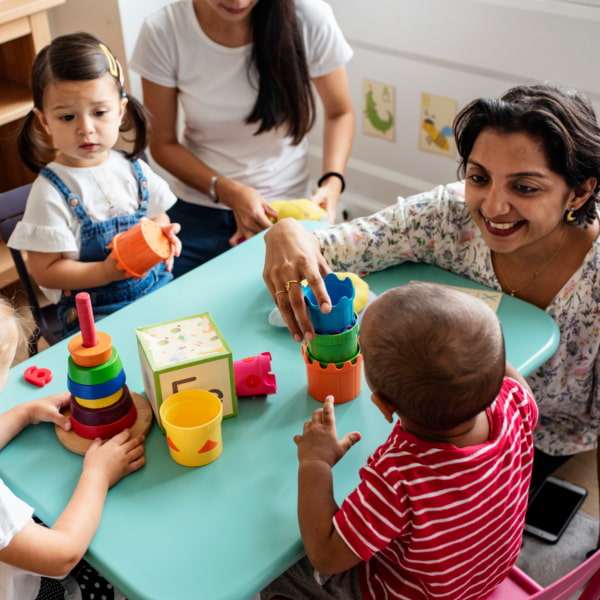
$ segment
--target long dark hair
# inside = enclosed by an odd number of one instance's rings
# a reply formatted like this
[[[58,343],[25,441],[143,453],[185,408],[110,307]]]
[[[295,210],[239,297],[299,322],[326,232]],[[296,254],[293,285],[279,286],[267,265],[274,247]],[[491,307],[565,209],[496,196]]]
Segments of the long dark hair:
[[[513,87],[497,99],[483,98],[474,100],[461,110],[454,121],[455,140],[460,157],[459,176],[464,177],[467,162],[475,142],[482,130],[488,128],[504,132],[523,132],[539,140],[542,144],[550,169],[564,178],[568,186],[574,189],[584,184],[592,176],[598,182],[594,191],[584,205],[573,213],[574,219],[573,224],[583,227],[596,220],[600,189],[600,130],[593,107],[589,99],[575,89],[563,88],[549,84],[533,84]]]
[[[43,100],[46,87],[54,81],[85,81],[100,78],[108,73],[112,75],[119,94],[124,95],[121,68],[106,45],[90,33],[78,32],[57,37],[40,51],[36,57],[32,69],[31,79],[34,107],[43,112]],[[46,138],[36,124],[36,118],[33,110],[26,116],[17,140],[17,147],[22,160],[33,172],[37,173],[54,157],[55,149],[48,147]],[[125,155],[131,159],[136,159],[143,153],[148,143],[149,118],[146,110],[142,104],[132,96],[128,96],[125,117],[120,128],[120,132],[135,131],[133,150]]]
[[[252,64],[256,66],[259,78],[259,87],[256,102],[246,120],[248,124],[259,123],[255,136],[285,124],[287,128],[286,134],[291,137],[294,144],[299,144],[315,123],[315,102],[310,80],[302,33],[296,16],[294,0],[260,0],[251,11],[252,40]]]

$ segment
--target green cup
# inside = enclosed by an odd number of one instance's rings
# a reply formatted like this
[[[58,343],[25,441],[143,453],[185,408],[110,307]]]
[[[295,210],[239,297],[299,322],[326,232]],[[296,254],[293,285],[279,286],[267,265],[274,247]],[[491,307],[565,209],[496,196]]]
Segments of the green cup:
[[[330,363],[342,363],[356,356],[358,349],[358,320],[355,314],[355,320],[354,324],[351,328],[336,334],[319,334],[315,333],[314,338],[308,342],[308,349],[311,357],[319,362]]]

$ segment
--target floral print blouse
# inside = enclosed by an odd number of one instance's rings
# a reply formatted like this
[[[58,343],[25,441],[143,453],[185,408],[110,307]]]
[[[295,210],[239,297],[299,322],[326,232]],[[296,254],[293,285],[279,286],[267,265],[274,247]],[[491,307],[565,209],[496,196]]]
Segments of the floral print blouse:
[[[464,202],[464,186],[461,181],[407,198],[399,198],[397,203],[372,215],[318,230],[316,234],[320,242],[324,257],[335,271],[349,271],[363,275],[408,261],[432,264],[496,290],[502,290],[493,268],[490,251],[472,220]],[[537,400],[540,416],[535,433],[536,447],[551,455],[569,455],[594,448],[600,431],[600,285],[599,276],[600,250],[597,240],[579,268],[556,296],[546,310],[559,326],[560,338],[558,350],[546,363],[527,378]]]

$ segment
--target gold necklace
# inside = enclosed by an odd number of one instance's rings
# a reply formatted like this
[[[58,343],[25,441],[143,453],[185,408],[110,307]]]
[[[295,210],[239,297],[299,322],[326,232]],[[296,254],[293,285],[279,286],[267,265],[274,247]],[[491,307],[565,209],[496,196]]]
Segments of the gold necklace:
[[[549,260],[545,263],[532,274],[524,285],[518,288],[513,289],[500,265],[497,260],[494,261],[499,274],[509,290],[510,295],[514,297],[516,293],[520,292],[530,286],[539,276],[554,260],[561,250],[565,240],[566,239],[567,229],[565,228],[559,245],[552,255]],[[496,256],[495,252],[492,256]]]

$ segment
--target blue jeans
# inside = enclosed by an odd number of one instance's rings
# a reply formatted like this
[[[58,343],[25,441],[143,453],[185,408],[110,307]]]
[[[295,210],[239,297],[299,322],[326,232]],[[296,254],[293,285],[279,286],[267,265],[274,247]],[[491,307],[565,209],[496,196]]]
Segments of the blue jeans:
[[[182,275],[197,266],[224,252],[230,248],[229,240],[234,234],[237,228],[235,219],[232,211],[195,205],[179,199],[168,212],[171,222],[177,222],[181,224],[181,231],[178,235],[182,243],[182,255],[175,259],[173,270],[174,278]]]

